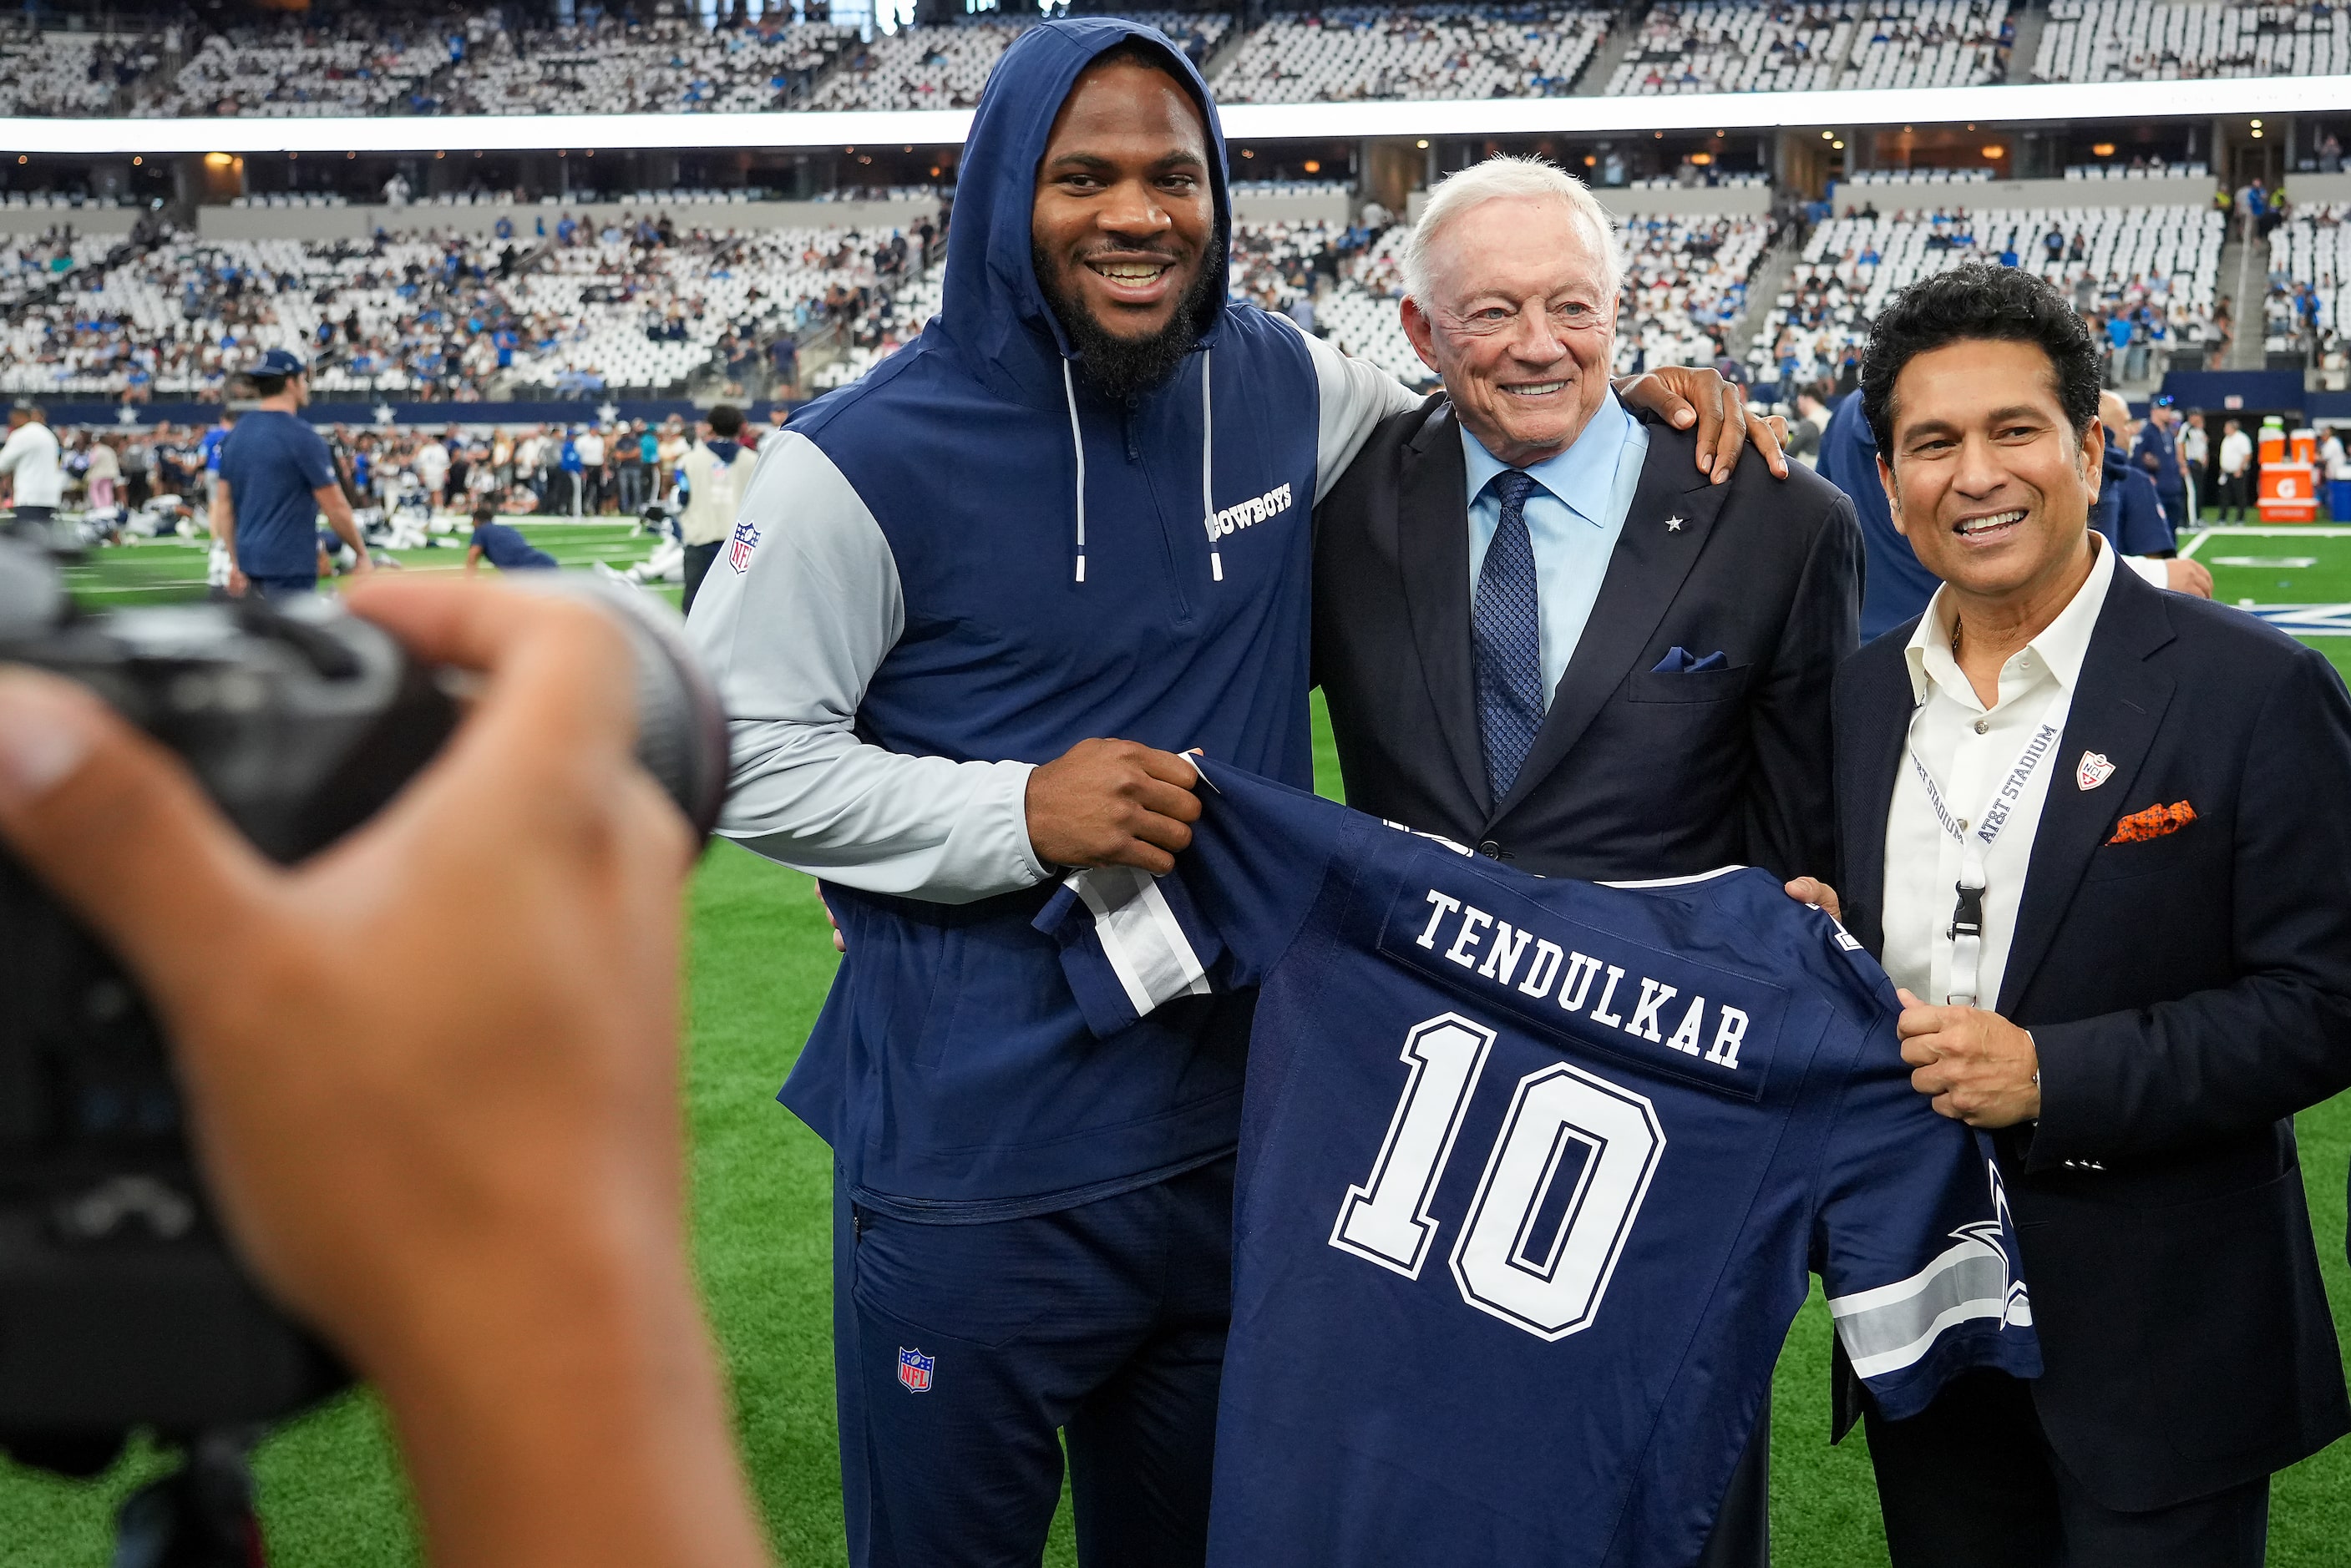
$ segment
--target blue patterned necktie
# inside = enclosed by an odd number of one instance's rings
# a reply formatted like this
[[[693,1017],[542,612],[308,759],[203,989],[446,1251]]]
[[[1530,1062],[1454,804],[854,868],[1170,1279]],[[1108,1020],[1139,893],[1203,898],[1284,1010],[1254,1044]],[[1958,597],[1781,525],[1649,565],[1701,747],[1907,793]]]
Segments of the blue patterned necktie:
[[[1534,741],[1544,716],[1536,568],[1523,507],[1537,481],[1524,472],[1509,469],[1490,482],[1500,501],[1500,520],[1483,559],[1473,603],[1473,645],[1484,759],[1491,801],[1498,805],[1507,795]]]

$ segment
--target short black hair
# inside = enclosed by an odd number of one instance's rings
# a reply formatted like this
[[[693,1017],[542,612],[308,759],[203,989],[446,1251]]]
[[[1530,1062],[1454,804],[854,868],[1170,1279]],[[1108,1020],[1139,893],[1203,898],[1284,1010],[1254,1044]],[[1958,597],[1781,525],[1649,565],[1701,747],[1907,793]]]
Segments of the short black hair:
[[[1862,408],[1882,455],[1892,462],[1895,385],[1901,371],[1914,357],[1962,340],[1983,339],[2027,343],[2041,347],[2052,362],[2059,404],[2079,441],[2097,416],[2103,377],[2098,351],[2083,319],[2049,282],[2020,269],[1979,261],[1921,279],[1900,291],[1875,320],[1861,365]]]
[[[715,435],[721,439],[734,439],[739,432],[744,422],[741,411],[732,405],[722,403],[712,406],[705,419]]]
[[[253,388],[257,396],[264,399],[278,396],[285,390],[288,380],[287,376],[256,374],[250,378]]]

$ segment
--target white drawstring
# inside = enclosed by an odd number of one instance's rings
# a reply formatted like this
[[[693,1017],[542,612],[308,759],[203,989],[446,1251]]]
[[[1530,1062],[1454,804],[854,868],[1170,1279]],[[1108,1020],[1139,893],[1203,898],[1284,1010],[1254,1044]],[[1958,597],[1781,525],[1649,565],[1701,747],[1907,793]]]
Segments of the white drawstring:
[[[1067,404],[1070,415],[1076,464],[1076,538],[1075,581],[1082,585],[1085,579],[1085,514],[1086,501],[1085,460],[1081,430],[1075,402],[1073,379],[1068,359],[1064,357],[1062,364]]]
[[[1209,351],[1204,350],[1202,382],[1203,422],[1202,474],[1205,524],[1211,547],[1212,580],[1222,582],[1221,556],[1217,545],[1217,524],[1213,498],[1213,432],[1210,378],[1212,360]],[[1075,582],[1085,582],[1086,481],[1082,431],[1075,399],[1073,376],[1067,358],[1062,362],[1066,402],[1070,414],[1076,468],[1076,535]]]
[[[1217,546],[1218,537],[1217,514],[1213,498],[1212,470],[1213,431],[1210,389],[1212,364],[1211,351],[1204,349],[1202,381],[1203,421],[1203,500],[1206,525],[1211,548],[1212,580],[1222,582],[1221,555]]]

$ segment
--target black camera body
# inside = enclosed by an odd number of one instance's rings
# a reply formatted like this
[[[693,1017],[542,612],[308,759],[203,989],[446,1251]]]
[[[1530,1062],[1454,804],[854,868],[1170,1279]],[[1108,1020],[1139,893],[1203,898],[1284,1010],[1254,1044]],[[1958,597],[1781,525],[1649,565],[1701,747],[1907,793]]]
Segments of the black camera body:
[[[325,1345],[278,1310],[248,1277],[221,1230],[188,1147],[168,1044],[138,989],[105,947],[5,853],[0,851],[0,1444],[29,1461],[81,1470],[101,1466],[135,1426],[176,1435],[281,1417],[342,1386],[350,1377]],[[48,566],[24,551],[0,547],[0,657],[78,680],[181,756],[227,816],[265,853],[284,864],[301,860],[367,819],[434,755],[461,717],[452,678],[411,660],[390,637],[327,599],[167,606],[80,617],[67,607]],[[601,599],[628,630],[638,656],[639,754],[703,833],[716,818],[726,773],[724,725],[664,606],[575,579],[548,587]],[[191,932],[191,940],[235,941],[236,933]]]

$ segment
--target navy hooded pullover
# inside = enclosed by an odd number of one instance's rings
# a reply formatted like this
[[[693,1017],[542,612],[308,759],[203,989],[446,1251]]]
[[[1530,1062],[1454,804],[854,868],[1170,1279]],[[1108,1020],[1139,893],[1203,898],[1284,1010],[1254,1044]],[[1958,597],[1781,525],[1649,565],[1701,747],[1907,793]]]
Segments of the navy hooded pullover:
[[[1204,82],[1160,34],[1125,21],[1085,19],[1032,26],[1001,58],[983,96],[961,170],[939,317],[859,382],[816,401],[768,442],[689,622],[731,717],[734,785],[721,833],[820,877],[848,947],[823,1012],[779,1097],[830,1142],[858,1200],[910,1218],[975,1220],[1045,1211],[1144,1184],[1216,1158],[1234,1146],[1251,997],[1197,997],[1104,1042],[1092,1036],[1049,939],[1030,927],[1061,874],[1035,861],[1023,814],[1029,772],[1092,736],[1191,748],[1300,787],[1311,786],[1307,606],[1311,510],[1380,418],[1416,401],[1387,376],[1218,291],[1194,351],[1166,384],[1120,404],[1093,390],[1040,288],[1030,254],[1036,173],[1060,106],[1092,59],[1131,38],[1160,52],[1207,116],[1217,232],[1230,242],[1221,134]]]

